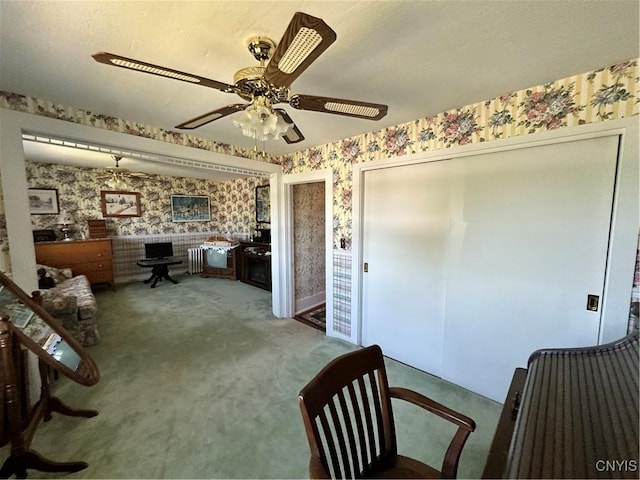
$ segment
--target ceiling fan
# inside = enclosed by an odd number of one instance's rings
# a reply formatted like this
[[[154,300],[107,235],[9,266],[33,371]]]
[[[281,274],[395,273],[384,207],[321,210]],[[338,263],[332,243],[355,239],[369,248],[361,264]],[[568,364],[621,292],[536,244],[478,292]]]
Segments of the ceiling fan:
[[[336,40],[336,34],[323,20],[298,11],[293,17],[277,47],[271,39],[264,37],[255,37],[249,40],[248,50],[261,65],[243,68],[234,75],[234,84],[229,84],[168,68],[105,52],[101,52],[91,55],[97,62],[161,76],[236,94],[250,103],[234,103],[209,112],[177,125],[178,129],[194,129],[237,112],[246,112],[243,120],[235,123],[243,128],[243,134],[262,140],[282,137],[289,145],[304,140],[304,136],[284,109],[272,107],[277,104],[285,103],[296,109],[314,111],[372,120],[378,120],[386,116],[388,105],[344,99],[301,94],[291,94],[290,87],[294,80]]]
[[[149,178],[150,175],[140,172],[134,172],[128,169],[120,167],[119,164],[123,157],[115,155],[111,155],[111,157],[115,162],[115,167],[106,168],[104,174],[98,176],[99,179],[106,180],[109,185],[115,188],[125,185],[127,177]]]

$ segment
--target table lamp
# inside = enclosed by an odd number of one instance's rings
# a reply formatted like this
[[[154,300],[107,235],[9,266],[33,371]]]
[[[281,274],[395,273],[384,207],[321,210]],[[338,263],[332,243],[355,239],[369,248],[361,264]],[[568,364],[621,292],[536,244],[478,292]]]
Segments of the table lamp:
[[[60,229],[63,235],[62,241],[71,241],[74,239],[71,235],[72,230],[72,225],[75,223],[73,219],[70,214],[65,212],[61,215],[59,225],[60,225]]]

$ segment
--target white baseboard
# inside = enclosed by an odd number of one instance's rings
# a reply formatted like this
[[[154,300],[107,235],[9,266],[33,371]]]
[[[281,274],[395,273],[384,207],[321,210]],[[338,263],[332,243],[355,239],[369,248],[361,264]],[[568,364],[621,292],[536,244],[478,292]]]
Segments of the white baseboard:
[[[295,304],[295,314],[301,313],[326,302],[326,292],[320,292],[320,293],[307,297],[300,299],[296,299]]]

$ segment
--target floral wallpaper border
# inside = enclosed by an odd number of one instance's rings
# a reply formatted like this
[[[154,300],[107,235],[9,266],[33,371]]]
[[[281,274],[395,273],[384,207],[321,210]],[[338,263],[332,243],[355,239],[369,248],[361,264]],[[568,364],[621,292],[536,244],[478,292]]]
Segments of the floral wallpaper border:
[[[277,158],[266,154],[257,158],[252,151],[225,143],[197,137],[187,133],[168,130],[158,127],[143,124],[68,106],[63,106],[56,103],[11,92],[0,91],[0,108],[13,110],[84,125],[166,142],[249,159],[277,163]]]

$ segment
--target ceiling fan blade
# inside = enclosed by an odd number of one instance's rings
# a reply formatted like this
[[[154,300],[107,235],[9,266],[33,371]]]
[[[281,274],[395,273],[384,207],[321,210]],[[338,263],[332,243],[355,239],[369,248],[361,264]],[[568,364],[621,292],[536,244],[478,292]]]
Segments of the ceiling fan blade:
[[[234,93],[235,89],[232,85],[191,74],[156,65],[121,56],[106,52],[100,52],[92,55],[95,60],[100,63],[164,77],[204,86],[230,93]]]
[[[323,20],[300,12],[295,13],[265,70],[264,79],[271,84],[280,87],[289,87],[294,80],[314,61],[336,40],[336,34]]]
[[[298,109],[315,111],[373,120],[381,120],[387,113],[388,109],[387,105],[328,97],[323,97],[311,95],[293,95],[289,102],[292,107]]]
[[[221,118],[237,112],[245,110],[250,104],[231,104],[207,113],[177,125],[175,128],[182,129],[194,129]]]
[[[282,136],[286,143],[291,144],[298,143],[304,140],[305,138],[304,136],[285,110],[277,108],[274,108],[274,110],[286,123],[290,124],[290,128]]]

